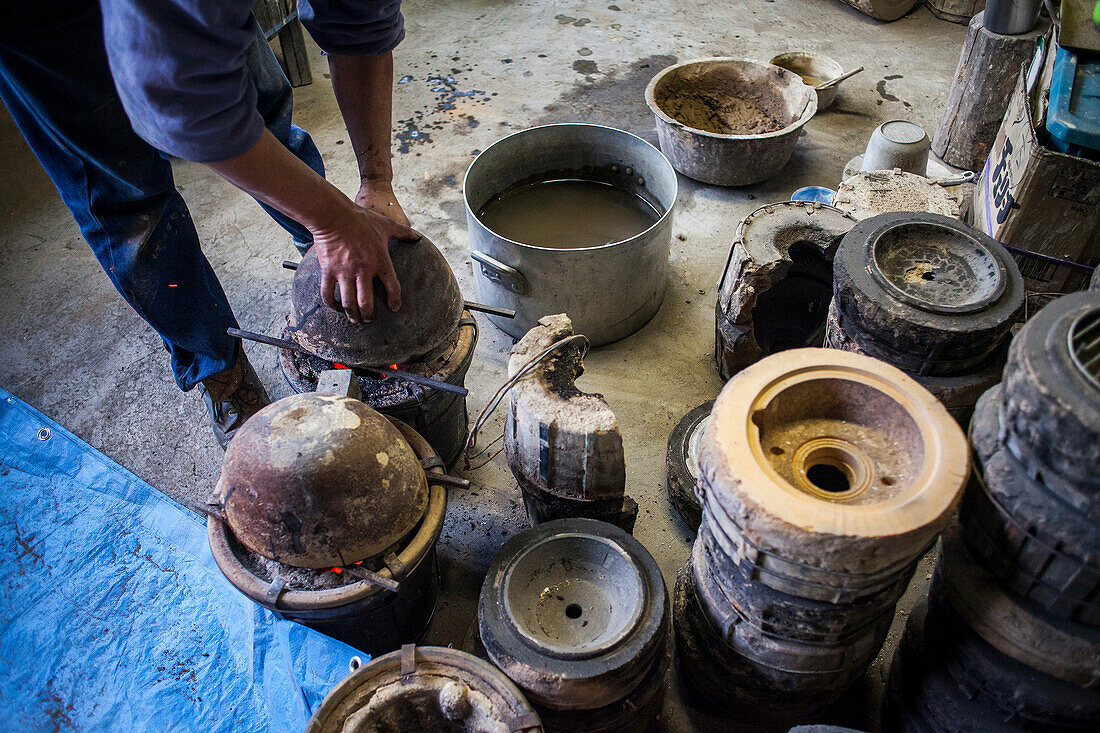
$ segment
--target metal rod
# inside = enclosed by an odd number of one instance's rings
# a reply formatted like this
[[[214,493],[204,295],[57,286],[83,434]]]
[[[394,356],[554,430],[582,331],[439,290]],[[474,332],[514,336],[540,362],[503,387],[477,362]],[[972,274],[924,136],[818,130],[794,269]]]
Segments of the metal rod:
[[[357,565],[349,565],[341,568],[342,572],[346,572],[355,577],[366,580],[391,592],[397,592],[400,584],[396,581]]]
[[[388,367],[354,367],[354,369],[377,373],[382,375],[398,377],[420,385],[456,394],[464,397],[468,395],[468,389],[439,380]]]
[[[1093,272],[1095,268],[1072,260],[1059,258],[1049,255],[1031,251],[1008,245],[1003,245],[1007,251],[1015,255],[1018,255],[1028,259],[1033,259],[1050,264],[1059,265],[1063,265],[1084,272]]]
[[[864,67],[860,66],[839,76],[824,82],[815,86],[815,90],[820,90],[829,88],[863,71]]]
[[[313,354],[294,342],[258,333],[235,328],[228,328],[227,333],[230,337],[253,341],[297,352],[309,356],[313,356]]]
[[[429,484],[434,483],[442,484],[464,489],[470,488],[470,481],[467,479],[451,476],[449,474],[428,472],[426,474]]]
[[[477,312],[483,312],[492,315],[508,318],[515,318],[516,312],[515,310],[490,306],[470,301],[464,301],[464,305],[466,309]]]
[[[282,267],[286,269],[296,271],[300,263],[294,261],[288,260],[283,260]]]
[[[193,504],[188,502],[180,502],[187,508],[195,512],[217,520],[224,525],[226,522],[225,518],[219,510],[212,508],[216,505]]]
[[[460,395],[464,397],[468,395],[468,390],[464,387],[439,380],[388,367],[369,367],[355,366],[350,368],[357,374],[389,376],[394,376],[419,385]],[[232,337],[253,341],[293,351],[309,356],[321,358],[292,341],[235,328],[227,328],[227,334]]]

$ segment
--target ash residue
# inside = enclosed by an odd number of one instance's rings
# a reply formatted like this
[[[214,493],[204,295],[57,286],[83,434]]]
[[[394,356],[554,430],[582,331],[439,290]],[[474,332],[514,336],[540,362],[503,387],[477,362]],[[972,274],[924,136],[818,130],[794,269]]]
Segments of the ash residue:
[[[422,78],[423,83],[427,84],[436,98],[429,108],[415,111],[410,117],[398,120],[394,133],[398,141],[397,151],[402,154],[409,153],[415,145],[432,143],[432,131],[442,130],[446,124],[456,123],[471,128],[477,127],[479,122],[470,111],[473,106],[487,103],[491,94],[479,89],[463,89],[460,79],[463,69],[451,68],[448,73],[431,73]],[[408,84],[417,80],[411,75],[406,75],[399,80],[398,84]]]
[[[584,352],[579,344],[572,344],[560,349],[546,359],[540,371],[550,390],[563,399],[568,400],[585,394],[576,387],[575,382],[584,372],[583,361]],[[591,395],[599,400],[601,395]]]
[[[234,553],[247,569],[262,580],[269,583],[277,577],[281,577],[285,581],[288,588],[295,590],[324,590],[338,588],[358,582],[359,579],[345,572],[337,573],[330,570],[320,570],[290,566],[270,559],[235,546]]]
[[[656,140],[653,116],[645,102],[645,90],[651,78],[662,69],[677,62],[677,57],[669,55],[654,55],[636,60],[627,66],[613,69],[598,76],[594,82],[590,77],[579,83],[556,101],[545,108],[545,113],[534,124],[583,121],[607,125],[635,133],[652,142]],[[589,59],[579,59],[574,62],[573,70],[591,77],[599,72],[597,64]]]
[[[415,401],[423,396],[424,388],[396,377],[377,379],[365,375],[357,374],[356,380],[366,402],[376,409],[399,405],[409,401]],[[294,368],[303,381],[311,388],[315,388],[320,373],[335,368],[332,363],[315,356],[292,352],[291,357]],[[411,372],[420,373],[419,363],[412,363],[402,367]]]
[[[423,402],[433,390],[407,381],[398,377],[389,377],[378,379],[357,373],[356,378],[365,401],[376,409],[382,410],[412,402]],[[462,354],[455,354],[461,342],[473,348],[466,340],[460,338],[461,326],[451,338],[436,350],[414,361],[399,366],[403,371],[447,381],[453,376],[462,363]],[[320,373],[335,368],[332,363],[315,356],[294,352],[284,351],[282,357],[285,370],[287,360],[307,388],[314,389]],[[282,338],[292,341],[292,334],[285,329]]]

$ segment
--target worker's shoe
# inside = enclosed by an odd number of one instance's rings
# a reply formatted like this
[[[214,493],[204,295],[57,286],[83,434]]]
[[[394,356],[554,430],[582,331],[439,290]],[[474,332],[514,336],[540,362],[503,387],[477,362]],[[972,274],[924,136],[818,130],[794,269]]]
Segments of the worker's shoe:
[[[235,365],[205,379],[197,386],[210,414],[214,434],[223,451],[238,429],[255,413],[271,402],[265,388],[239,346]]]

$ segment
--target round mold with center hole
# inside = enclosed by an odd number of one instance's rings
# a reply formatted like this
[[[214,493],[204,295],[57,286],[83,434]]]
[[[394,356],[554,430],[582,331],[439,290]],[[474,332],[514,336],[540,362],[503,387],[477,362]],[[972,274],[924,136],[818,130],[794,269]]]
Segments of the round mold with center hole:
[[[707,518],[729,537],[743,537],[793,579],[844,590],[883,587],[926,549],[947,521],[959,498],[968,473],[968,451],[964,434],[935,397],[898,369],[876,359],[836,349],[807,349],[786,350],[757,362],[730,380],[716,401],[699,450],[701,493]]]
[[[958,229],[929,222],[902,223],[884,230],[868,243],[868,263],[871,274],[883,287],[899,299],[923,310],[935,313],[972,313],[990,306],[1001,296],[1007,285],[1007,274],[1004,267],[985,242]]]
[[[845,440],[830,438],[818,438],[806,442],[795,452],[793,460],[794,477],[800,488],[813,495],[832,500],[842,500],[854,498],[870,488],[875,473],[869,455],[858,446]],[[893,482],[883,482],[883,486],[890,486]]]
[[[827,501],[869,505],[891,500],[925,472],[925,435],[906,404],[890,383],[867,374],[850,374],[823,369],[819,375],[806,372],[760,394],[751,407],[753,453],[759,455],[788,488]]]
[[[614,648],[632,633],[640,621],[645,604],[646,582],[636,566],[620,547],[606,538],[584,533],[563,533],[529,548],[514,558],[505,571],[503,586],[504,614],[526,643],[542,653],[561,658],[586,658],[595,656]]]

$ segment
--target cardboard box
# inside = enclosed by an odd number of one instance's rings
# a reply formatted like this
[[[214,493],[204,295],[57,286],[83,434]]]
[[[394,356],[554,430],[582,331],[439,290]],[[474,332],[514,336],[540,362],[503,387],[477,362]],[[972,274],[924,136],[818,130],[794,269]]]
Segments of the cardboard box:
[[[1034,292],[1069,292],[1086,286],[1090,272],[1049,261],[1051,257],[1088,265],[1100,263],[1100,163],[1050,150],[1042,145],[1048,92],[1054,54],[1040,51],[1031,69],[1021,71],[1003,122],[975,190],[972,205],[974,226],[1006,245],[1049,257],[1043,259],[1017,255],[1028,289]],[[1048,38],[1043,48],[1053,47],[1053,41]]]

